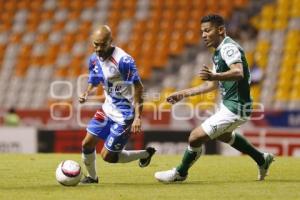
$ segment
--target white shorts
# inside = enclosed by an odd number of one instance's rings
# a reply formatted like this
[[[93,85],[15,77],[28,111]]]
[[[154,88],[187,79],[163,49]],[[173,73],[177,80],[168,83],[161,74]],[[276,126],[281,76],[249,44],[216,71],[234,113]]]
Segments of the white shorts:
[[[221,135],[225,133],[231,132],[241,125],[247,121],[247,119],[241,117],[231,112],[227,107],[222,104],[221,103],[220,110],[210,117],[204,121],[201,125],[201,126],[207,135],[212,139],[214,139]]]

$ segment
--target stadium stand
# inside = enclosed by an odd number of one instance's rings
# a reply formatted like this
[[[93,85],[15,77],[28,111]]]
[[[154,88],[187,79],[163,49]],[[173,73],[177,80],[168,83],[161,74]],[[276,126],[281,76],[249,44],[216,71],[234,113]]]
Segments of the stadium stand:
[[[71,81],[73,87],[72,96],[69,100],[77,97],[77,88],[76,80],[79,75],[86,73],[87,58],[92,51],[89,42],[89,36],[92,30],[99,24],[105,23],[110,25],[113,31],[116,44],[126,49],[136,60],[141,75],[147,86],[147,92],[155,91],[160,92],[162,97],[175,90],[198,84],[202,81],[194,77],[203,63],[210,64],[208,52],[201,46],[199,33],[200,25],[199,21],[203,15],[212,12],[217,12],[229,19],[234,17],[233,12],[241,9],[249,4],[248,0],[220,1],[215,0],[201,1],[169,0],[164,1],[158,0],[113,0],[88,0],[84,1],[76,0],[37,0],[33,1],[25,0],[1,0],[0,7],[1,11],[0,16],[0,60],[1,64],[0,83],[0,91],[4,94],[0,98],[0,105],[4,108],[9,108],[13,106],[19,109],[28,108],[32,109],[45,108],[54,101],[49,94],[51,82],[55,80]],[[300,93],[298,88],[300,83],[299,74],[300,69],[299,38],[299,0],[287,1],[279,0],[277,1],[251,1],[262,7],[261,11],[252,18],[252,25],[258,29],[258,38],[244,43],[250,66],[256,62],[266,76],[260,84],[254,85],[252,90],[255,101],[261,101],[270,108],[277,108],[292,109],[299,108]],[[213,93],[206,96],[195,97],[188,100],[192,105],[199,101],[213,102],[218,95]],[[62,88],[56,95],[63,95],[67,91]],[[163,103],[162,98],[157,101],[153,100],[156,104]],[[162,84],[158,85],[158,79]]]

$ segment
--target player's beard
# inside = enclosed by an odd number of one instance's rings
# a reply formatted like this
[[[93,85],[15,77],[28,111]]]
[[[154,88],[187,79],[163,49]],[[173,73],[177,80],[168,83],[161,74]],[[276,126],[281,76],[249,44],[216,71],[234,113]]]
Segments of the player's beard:
[[[105,54],[105,52],[101,52],[97,51],[96,53],[98,57],[104,58],[103,57]]]

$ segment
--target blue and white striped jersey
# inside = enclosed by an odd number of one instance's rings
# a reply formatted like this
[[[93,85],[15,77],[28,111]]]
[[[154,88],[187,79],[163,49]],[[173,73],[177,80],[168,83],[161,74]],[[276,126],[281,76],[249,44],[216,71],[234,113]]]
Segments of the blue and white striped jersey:
[[[103,86],[104,92],[106,98],[102,108],[106,115],[114,121],[120,124],[125,124],[125,121],[130,120],[134,118],[134,108],[133,104],[134,96],[133,84],[138,81],[140,81],[140,77],[139,77],[134,59],[123,50],[121,48],[115,47],[114,51],[110,57],[104,60],[98,57],[95,53],[90,56],[89,63],[89,77],[88,82],[94,86],[101,84]]]

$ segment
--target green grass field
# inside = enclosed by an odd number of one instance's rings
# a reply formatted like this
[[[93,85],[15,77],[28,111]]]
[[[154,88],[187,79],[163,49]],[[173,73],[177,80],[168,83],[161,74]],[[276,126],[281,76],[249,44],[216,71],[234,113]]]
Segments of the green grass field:
[[[75,187],[64,187],[57,183],[55,179],[55,171],[56,167],[61,160],[68,159],[72,159],[81,162],[81,154],[42,154],[26,155],[0,154],[0,199],[15,199],[19,200],[28,199],[61,199],[65,200],[69,199],[76,200],[99,199],[116,200],[120,199],[149,200],[160,199],[165,200],[220,199],[224,200],[229,199],[236,199],[240,200],[245,199],[277,199],[284,200],[291,199],[293,200],[300,199],[300,159],[292,158],[278,157],[271,167],[270,172],[270,176],[263,182],[256,181],[257,170],[256,166],[252,160],[246,156],[238,157],[208,156],[203,156],[193,167],[190,172],[189,177],[184,183],[168,184],[163,184],[156,181],[153,176],[154,172],[158,170],[167,170],[176,165],[182,156],[155,156],[149,167],[142,169],[137,166],[137,162],[126,164],[108,164],[103,162],[98,155],[97,169],[100,176],[100,183],[96,185],[79,185]]]

